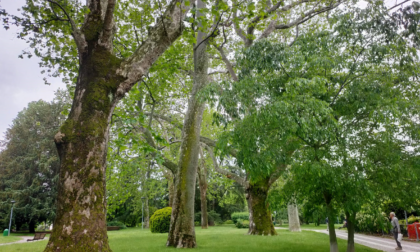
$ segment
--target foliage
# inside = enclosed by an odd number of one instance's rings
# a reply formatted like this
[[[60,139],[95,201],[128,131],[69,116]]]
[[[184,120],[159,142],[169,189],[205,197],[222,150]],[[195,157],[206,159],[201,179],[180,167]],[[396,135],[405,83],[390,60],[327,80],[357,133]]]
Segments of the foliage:
[[[383,234],[381,233],[385,232],[388,233],[391,228],[391,225],[389,219],[388,219],[386,214],[382,212],[380,212],[376,209],[372,207],[366,207],[356,214],[355,230],[358,232],[379,233]]]
[[[208,218],[209,222],[219,223],[223,222],[222,221],[220,217],[220,214],[219,214],[213,210],[212,210],[208,212]]]
[[[115,220],[111,221],[109,221],[107,222],[107,226],[117,226],[121,228],[119,229],[126,229],[127,227],[123,222]]]
[[[247,212],[234,212],[233,214],[232,212],[231,218],[234,224],[236,224],[238,220],[238,219],[245,220],[249,220],[249,213]]]
[[[167,207],[162,209],[158,210],[151,216],[150,221],[150,229],[152,233],[168,233],[169,231],[171,216],[172,209],[171,207]]]
[[[416,222],[420,222],[420,216],[416,216],[412,215],[408,217],[407,220],[408,224],[412,224]],[[399,223],[404,225],[405,223],[406,225],[406,220],[404,219],[399,219]]]
[[[11,206],[10,201],[13,198],[16,202],[14,205],[13,225],[19,230],[25,223],[29,225],[29,229],[33,232],[37,223],[44,221],[51,222],[55,219],[55,203],[57,191],[57,181],[60,164],[55,145],[52,140],[63,120],[62,110],[67,98],[64,92],[58,91],[54,101],[49,103],[41,100],[36,102],[32,102],[28,104],[27,108],[20,112],[6,132],[5,139],[1,144],[4,149],[0,152],[0,210],[2,218],[9,219]],[[3,220],[3,225],[8,225],[8,221]]]
[[[235,226],[238,228],[249,228],[249,220],[247,220],[237,219]]]
[[[223,223],[226,224],[234,224],[233,220],[227,220]]]

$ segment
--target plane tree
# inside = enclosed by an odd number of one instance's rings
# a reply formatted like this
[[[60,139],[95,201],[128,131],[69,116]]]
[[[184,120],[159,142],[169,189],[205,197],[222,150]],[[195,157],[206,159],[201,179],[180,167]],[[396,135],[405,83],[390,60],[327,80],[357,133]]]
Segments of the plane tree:
[[[48,67],[57,66],[59,73],[64,73],[75,86],[73,103],[68,117],[54,138],[59,154],[61,163],[55,226],[45,251],[72,251],[76,250],[103,251],[110,251],[105,224],[106,215],[105,180],[107,143],[109,136],[109,129],[112,113],[116,105],[135,84],[142,80],[158,57],[182,34],[183,20],[191,6],[183,1],[175,0],[164,3],[157,3],[133,1],[97,0],[80,1],[28,0],[22,8],[22,14],[18,16],[6,16],[3,20],[6,29],[11,23],[21,26],[22,30],[17,36],[29,41],[35,55],[41,57],[42,65]],[[117,46],[121,39],[135,38],[140,37],[132,47]]]
[[[310,188],[304,194],[319,198],[326,205],[329,218],[333,219],[338,205],[343,204],[342,198],[347,198],[347,202],[356,202],[351,197],[342,195],[337,199],[337,192],[349,185],[343,185],[336,181],[350,181],[341,170],[348,172],[355,169],[354,161],[345,164],[345,153],[349,155],[362,152],[360,144],[356,150],[354,143],[363,139],[363,134],[396,135],[400,129],[394,124],[411,125],[402,128],[414,127],[417,110],[415,95],[418,89],[416,68],[417,64],[416,50],[400,37],[397,23],[393,20],[385,18],[388,10],[380,5],[375,4],[364,10],[355,9],[330,18],[330,29],[319,32],[305,34],[298,37],[291,46],[284,43],[271,43],[267,41],[256,43],[237,57],[238,81],[226,82],[219,86],[215,85],[209,90],[216,98],[220,113],[216,115],[220,122],[227,122],[234,126],[219,143],[222,155],[227,155],[225,149],[234,148],[238,151],[235,161],[247,171],[250,183],[260,177],[271,174],[281,162],[298,167],[293,177],[301,181],[302,188]],[[331,251],[336,251],[337,247],[334,229],[331,222],[330,235]],[[349,214],[356,209],[348,206]],[[352,149],[348,144],[351,140]]]

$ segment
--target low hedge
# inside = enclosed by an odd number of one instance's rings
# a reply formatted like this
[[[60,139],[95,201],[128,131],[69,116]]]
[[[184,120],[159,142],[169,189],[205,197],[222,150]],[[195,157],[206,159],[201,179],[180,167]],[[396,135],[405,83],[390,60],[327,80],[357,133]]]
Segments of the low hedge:
[[[125,224],[119,221],[115,220],[107,222],[107,226],[114,226],[114,227],[116,226],[120,228],[121,229],[125,229],[127,228]]]
[[[249,228],[249,221],[247,220],[237,219],[237,221],[235,225],[238,228]]]
[[[236,224],[238,219],[245,220],[249,220],[249,213],[247,212],[235,212],[231,214],[231,218],[234,223],[235,224]]]
[[[171,207],[167,207],[162,209],[158,210],[151,216],[149,226],[150,224],[150,229],[152,233],[167,233],[169,232],[172,208]]]

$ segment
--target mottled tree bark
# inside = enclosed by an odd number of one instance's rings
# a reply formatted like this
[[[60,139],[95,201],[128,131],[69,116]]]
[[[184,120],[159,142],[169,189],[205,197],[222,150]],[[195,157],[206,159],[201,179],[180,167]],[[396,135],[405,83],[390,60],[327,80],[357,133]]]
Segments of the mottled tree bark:
[[[347,211],[344,213],[346,214],[347,224],[348,237],[347,244],[347,252],[355,252],[354,233],[355,235],[355,221],[356,213],[354,212],[351,213]]]
[[[175,187],[174,200],[171,217],[171,223],[167,242],[167,246],[171,246],[179,248],[192,248],[196,247],[196,242],[194,224],[194,207],[195,189],[199,150],[200,137],[202,118],[205,104],[198,99],[198,93],[207,83],[208,62],[207,47],[207,41],[203,41],[207,34],[199,30],[197,34],[197,46],[194,46],[194,80],[188,104],[188,108],[184,120],[182,135],[182,141],[180,149],[180,153],[179,166],[175,178]],[[205,3],[199,0],[197,2],[197,10],[202,9],[206,7]],[[204,15],[197,11],[197,18]]]
[[[269,179],[267,178],[254,183],[250,182],[248,189],[247,187],[248,198],[248,202],[250,218],[251,219],[248,234],[253,235],[277,235],[272,222],[271,217],[271,213],[268,207],[267,200],[269,187]]]
[[[338,245],[337,240],[334,223],[335,217],[334,210],[330,202],[328,202],[326,206],[327,209],[328,223],[330,247],[330,252],[338,252]]]
[[[157,24],[149,36],[131,57],[124,60],[117,58],[113,53],[112,48],[114,27],[113,16],[115,0],[87,0],[89,12],[81,29],[77,28],[72,20],[73,36],[77,45],[79,57],[79,69],[74,98],[69,116],[54,138],[61,162],[60,169],[56,219],[54,223],[54,228],[45,251],[111,251],[108,242],[106,223],[105,175],[107,148],[111,115],[116,105],[126,92],[146,74],[151,66],[162,53],[180,36],[182,29],[180,25],[189,7],[185,7],[181,1],[173,0],[163,15],[163,21]]]
[[[293,201],[288,204],[288,213],[289,227],[289,231],[294,232],[301,232],[300,224],[299,215],[297,204]]]

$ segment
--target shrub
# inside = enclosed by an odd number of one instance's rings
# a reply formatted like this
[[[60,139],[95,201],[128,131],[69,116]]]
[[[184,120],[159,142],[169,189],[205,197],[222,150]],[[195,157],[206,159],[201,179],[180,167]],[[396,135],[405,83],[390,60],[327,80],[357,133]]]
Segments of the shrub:
[[[231,220],[227,220],[223,223],[226,224],[233,224],[235,223]]]
[[[221,224],[223,223],[221,218],[219,214],[213,210],[207,213],[208,219],[208,223],[209,225],[213,225],[214,223]],[[194,221],[196,222],[200,222],[201,224],[201,212],[196,212],[194,216]]]
[[[237,222],[235,226],[238,228],[249,228],[249,221],[247,220],[237,219]]]
[[[150,229],[152,233],[167,233],[169,232],[172,208],[171,207],[167,207],[162,209],[158,210],[151,216],[149,226],[150,224]]]
[[[115,220],[107,222],[107,226],[117,226],[121,228],[119,229],[125,229],[127,228],[125,224],[119,221]]]
[[[415,222],[420,222],[420,218],[418,215],[417,217],[413,215],[409,216],[411,217],[407,217],[409,218],[407,219],[409,224],[411,224]]]
[[[232,221],[236,224],[238,219],[245,220],[249,220],[249,213],[247,212],[236,212],[232,213],[231,217]]]
[[[220,214],[219,214],[213,210],[209,212],[208,213],[208,222],[211,223],[218,223],[222,222],[221,217],[220,219]]]
[[[201,223],[199,221],[195,221],[194,224],[196,226],[201,226]]]
[[[390,222],[385,213],[380,213],[376,210],[368,209],[370,208],[365,208],[360,212],[356,214],[356,222],[355,229],[357,232],[380,233],[384,232],[388,233],[391,227],[391,226]]]

